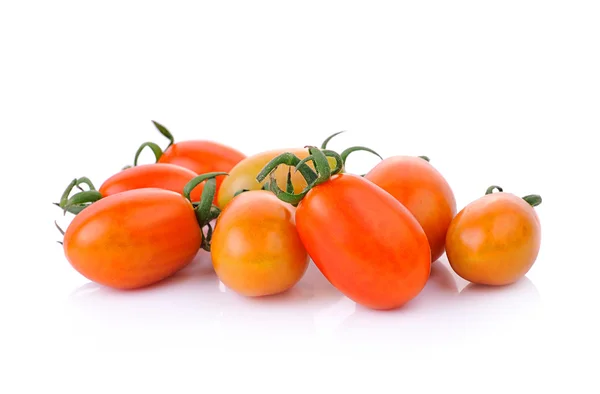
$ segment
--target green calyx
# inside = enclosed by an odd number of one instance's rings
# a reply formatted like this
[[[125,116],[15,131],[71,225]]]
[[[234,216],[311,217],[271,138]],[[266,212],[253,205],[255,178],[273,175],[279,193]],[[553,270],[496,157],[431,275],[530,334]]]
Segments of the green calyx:
[[[216,181],[215,177],[222,175],[229,175],[225,172],[213,172],[200,175],[189,181],[185,186],[183,192],[184,197],[190,201],[193,205],[197,221],[200,227],[202,236],[202,243],[201,247],[206,251],[210,251],[213,229],[211,222],[219,217],[221,210],[213,203],[217,190]],[[191,200],[190,196],[193,190],[203,182],[205,182],[200,201],[195,202]],[[205,235],[204,231],[204,227],[208,227]]]
[[[527,202],[527,203],[533,207],[535,207],[541,204],[542,202],[542,198],[540,195],[532,194],[531,195],[527,195],[521,198]],[[494,193],[495,191],[500,192],[500,193],[504,191],[502,187],[495,185],[491,185],[486,191],[486,195]]]
[[[86,177],[80,177],[72,180],[63,193],[58,203],[52,203],[62,209],[64,214],[68,212],[75,215],[79,214],[84,209],[93,203],[101,199],[102,195],[97,191],[93,183]],[[75,187],[81,191],[70,197],[70,195]],[[85,191],[80,185],[87,185],[89,189]]]
[[[154,154],[157,163],[164,153],[160,146],[153,142],[144,142],[137,150],[134,158],[134,162],[133,166],[137,166],[138,164],[139,157],[143,150],[147,147],[151,149]],[[166,150],[174,144],[174,138],[172,134],[166,127],[155,121],[152,121],[154,125],[163,136],[169,140],[169,143],[165,149]],[[124,169],[128,168],[130,166],[125,166]]]
[[[281,154],[273,159],[261,170],[256,179],[259,183],[263,181],[268,177],[270,179],[268,183],[270,189],[279,199],[292,205],[297,206],[307,193],[314,187],[327,181],[333,176],[339,173],[343,170],[343,160],[340,154],[327,149],[323,150],[313,146],[308,147],[309,155],[305,159],[301,160],[296,156],[288,152]],[[297,194],[293,192],[294,189],[291,180],[291,171],[288,172],[287,190],[282,190],[278,185],[274,176],[274,172],[281,164],[295,167],[293,171],[299,171],[306,181],[307,185],[304,190]],[[330,168],[328,157],[332,157],[336,160],[336,165],[334,169]],[[314,162],[315,173],[306,163],[310,161]]]
[[[339,155],[342,160],[342,172],[345,171],[345,165],[348,157],[351,153],[359,151],[365,151],[373,154],[383,160],[383,158],[380,154],[373,150],[367,147],[361,146],[354,146],[349,148],[348,148],[343,151]],[[326,151],[328,143],[335,137],[345,132],[346,131],[341,131],[333,134],[326,138],[321,145],[321,150]]]

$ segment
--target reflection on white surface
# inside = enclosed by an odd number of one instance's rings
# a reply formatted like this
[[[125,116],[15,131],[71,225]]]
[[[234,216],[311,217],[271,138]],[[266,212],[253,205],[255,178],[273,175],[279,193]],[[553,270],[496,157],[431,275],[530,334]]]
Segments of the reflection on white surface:
[[[504,338],[517,328],[520,336],[532,334],[541,306],[541,299],[534,284],[526,278],[510,286],[495,288],[467,284],[453,273],[445,260],[433,263],[431,278],[420,295],[401,309],[390,311],[374,311],[357,305],[337,291],[312,264],[301,282],[286,293],[262,298],[248,298],[240,296],[223,286],[214,273],[207,254],[201,253],[195,262],[175,276],[157,285],[134,291],[117,291],[90,283],[74,291],[68,298],[68,310],[73,336],[82,340],[87,346],[94,344],[103,348],[117,345],[146,350],[149,342],[156,346],[220,346],[223,351],[257,350],[263,352],[278,351],[283,347],[303,351],[317,347],[322,350],[351,347],[355,350],[395,350],[409,352],[464,343],[475,345],[481,340]]]

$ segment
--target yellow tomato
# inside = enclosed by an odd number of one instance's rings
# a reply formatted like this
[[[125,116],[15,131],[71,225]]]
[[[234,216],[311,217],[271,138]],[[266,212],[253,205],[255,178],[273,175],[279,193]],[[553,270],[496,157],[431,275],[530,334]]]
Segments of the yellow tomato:
[[[260,171],[274,158],[283,153],[289,152],[297,156],[298,158],[303,159],[309,155],[308,149],[299,148],[281,149],[262,152],[244,159],[237,164],[229,172],[229,176],[225,177],[219,189],[217,204],[222,210],[229,203],[237,192],[243,190],[260,190],[269,178],[261,183],[257,182],[256,178]],[[286,188],[289,166],[280,165],[274,173],[275,178],[279,187],[285,190]],[[294,186],[294,193],[299,193],[308,185],[300,172],[295,172],[291,167],[292,175],[292,182]],[[335,168],[335,159],[328,157],[331,168]],[[308,165],[314,170],[314,164],[309,161]]]

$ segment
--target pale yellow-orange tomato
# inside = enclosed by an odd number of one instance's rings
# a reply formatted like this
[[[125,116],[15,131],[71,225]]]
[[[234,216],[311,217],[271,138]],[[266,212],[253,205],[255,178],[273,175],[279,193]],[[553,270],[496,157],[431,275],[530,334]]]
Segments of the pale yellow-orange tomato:
[[[465,280],[482,285],[507,285],[515,282],[524,276],[531,268],[537,259],[541,242],[541,225],[537,214],[533,207],[541,202],[541,196],[529,195],[532,205],[525,199],[510,193],[499,192],[486,195],[470,203],[456,215],[449,227],[445,245],[448,260],[454,271]]]
[[[242,160],[238,163],[228,172],[228,176],[224,178],[218,193],[217,205],[222,209],[229,203],[237,192],[243,190],[260,190],[269,178],[260,183],[255,179],[262,169],[273,159],[281,154],[288,152],[297,156],[298,158],[303,159],[309,155],[308,149],[295,148],[265,151],[248,157]],[[280,165],[273,173],[277,182],[278,186],[284,190],[286,189],[288,173],[290,166],[284,165]],[[305,179],[299,171],[295,172],[292,167],[292,182],[294,186],[294,193],[300,193],[307,185]],[[335,159],[328,158],[331,168],[335,168]],[[315,169],[313,163],[309,162],[308,164],[311,169]]]
[[[308,255],[298,235],[295,224],[295,208],[279,199],[271,191],[255,190],[241,193],[230,201],[217,220],[211,243],[211,253],[214,270],[222,283],[230,289],[239,294],[252,297],[272,295],[289,290],[302,278],[307,269],[309,260]]]

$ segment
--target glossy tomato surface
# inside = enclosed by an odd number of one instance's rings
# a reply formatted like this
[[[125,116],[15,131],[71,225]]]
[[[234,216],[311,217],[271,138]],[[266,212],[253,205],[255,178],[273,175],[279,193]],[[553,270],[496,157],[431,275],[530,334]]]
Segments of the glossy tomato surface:
[[[446,252],[450,265],[458,275],[470,282],[488,285],[504,285],[514,283],[528,272],[537,258],[541,242],[541,228],[539,218],[533,207],[517,195],[501,192],[486,195],[472,202],[457,214],[449,228],[446,241]]]
[[[245,296],[265,296],[283,292],[294,286],[303,276],[308,266],[308,255],[297,233],[294,217],[294,207],[281,201],[272,192],[257,190],[242,193],[233,199],[222,212],[217,221],[211,244],[211,252],[214,269],[220,280],[230,289]]]
[[[168,190],[182,194],[184,190],[185,185],[198,174],[189,169],[172,164],[155,163],[130,167],[115,174],[106,180],[101,186],[99,191],[104,197],[130,190],[145,188],[158,188]],[[201,184],[192,191],[191,195],[192,201],[199,201],[202,193],[203,184]]]
[[[223,180],[218,196],[218,206],[223,209],[238,191],[243,190],[260,190],[265,182],[269,181],[269,177],[264,181],[259,183],[256,178],[265,165],[269,163],[272,159],[284,153],[289,152],[297,156],[298,158],[303,159],[309,154],[307,149],[291,148],[265,151],[248,157],[241,161],[230,171],[228,176]],[[278,185],[282,190],[286,190],[287,181],[289,166],[280,165],[273,173]],[[308,185],[300,172],[295,172],[292,167],[292,180],[295,194],[300,192]],[[331,168],[335,168],[335,159],[328,158]],[[309,162],[308,164],[311,169],[315,169],[313,163]]]
[[[455,215],[457,210],[455,197],[453,191],[448,183],[438,170],[433,167],[429,162],[419,157],[405,156],[396,156],[384,159],[369,172],[364,177],[385,190],[400,202],[412,213],[423,228],[429,241],[431,250],[431,261],[435,261],[444,254],[446,233],[452,219]]]
[[[297,207],[296,221],[301,240],[318,268],[333,285],[348,297],[361,305],[375,309],[393,309],[403,305],[418,295],[424,287],[429,277],[431,266],[430,248],[425,233],[413,215],[389,193],[361,177],[351,174],[339,174],[310,190]]]
[[[201,245],[201,233],[191,203],[180,194],[162,189],[136,189],[105,197],[86,208],[76,216],[70,224],[64,236],[64,251],[69,262],[79,273],[94,282],[117,289],[131,289],[143,287],[155,283],[172,275],[190,263],[196,255]]]
[[[198,174],[213,172],[228,172],[238,163],[246,157],[243,153],[231,147],[216,142],[205,140],[190,140],[176,143],[167,148],[158,161],[160,163],[166,163],[178,165],[189,169]],[[224,178],[219,176],[216,180],[218,190]]]

